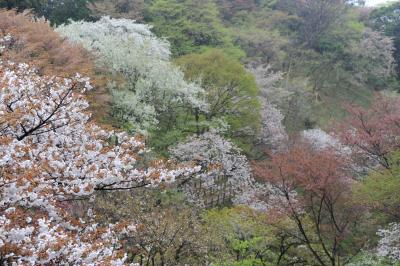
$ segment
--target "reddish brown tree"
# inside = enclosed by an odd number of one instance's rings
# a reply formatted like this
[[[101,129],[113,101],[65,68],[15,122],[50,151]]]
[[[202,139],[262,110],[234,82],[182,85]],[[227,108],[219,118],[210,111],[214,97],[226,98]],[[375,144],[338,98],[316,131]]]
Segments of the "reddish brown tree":
[[[378,164],[386,168],[390,168],[389,156],[392,152],[400,147],[400,99],[381,96],[375,96],[374,102],[368,108],[352,105],[347,108],[350,114],[348,118],[338,128],[337,133],[343,144],[351,146],[354,158],[358,161],[362,160],[367,166]]]
[[[79,72],[81,75],[93,77],[93,66],[91,57],[87,51],[80,47],[69,43],[58,35],[51,27],[48,22],[35,20],[29,13],[17,13],[13,11],[0,10],[0,38],[9,35],[11,39],[5,44],[0,45],[6,47],[8,57],[14,62],[27,63],[36,67],[40,74],[72,76]]]
[[[272,156],[270,160],[254,165],[254,171],[256,175],[271,183],[279,193],[278,201],[270,212],[278,215],[279,220],[288,219],[294,223],[296,230],[290,233],[301,241],[306,246],[311,258],[310,263],[315,263],[319,265],[343,265],[343,261],[347,258],[351,251],[356,252],[357,245],[353,245],[354,230],[361,212],[352,203],[351,186],[354,181],[346,167],[347,163],[338,153],[330,150],[314,150],[306,144],[298,144],[287,151]]]

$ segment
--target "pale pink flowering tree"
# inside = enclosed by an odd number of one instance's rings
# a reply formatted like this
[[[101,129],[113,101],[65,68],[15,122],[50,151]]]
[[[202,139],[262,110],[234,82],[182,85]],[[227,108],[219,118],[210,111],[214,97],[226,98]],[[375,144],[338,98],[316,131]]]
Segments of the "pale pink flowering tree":
[[[51,264],[120,265],[124,263],[125,255],[120,248],[119,237],[135,231],[135,225],[127,221],[105,227],[80,219],[74,219],[68,211],[72,200],[90,198],[96,190],[126,189],[172,181],[177,177],[190,173],[194,169],[185,167],[173,170],[169,170],[159,164],[143,169],[138,169],[136,165],[139,154],[145,152],[142,142],[123,133],[116,133],[102,129],[89,121],[90,114],[86,112],[88,105],[82,93],[91,88],[88,79],[77,76],[71,79],[65,78],[40,76],[26,64],[1,63],[0,69],[0,264],[36,265]]]

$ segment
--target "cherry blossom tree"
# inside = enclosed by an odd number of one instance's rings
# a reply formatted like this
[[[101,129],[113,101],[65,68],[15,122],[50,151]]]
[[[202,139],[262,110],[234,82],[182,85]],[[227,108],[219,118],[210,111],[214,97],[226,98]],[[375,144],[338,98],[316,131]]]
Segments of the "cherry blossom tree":
[[[343,144],[337,136],[332,132],[327,132],[319,128],[315,128],[313,129],[305,130],[301,132],[301,140],[311,145],[312,145],[313,149],[320,150],[324,150],[329,149],[336,152],[344,157],[351,155],[351,148]]]
[[[301,134],[303,139],[304,140],[314,146],[313,147],[313,148],[318,149],[323,149],[332,148],[336,147],[340,145],[339,141],[332,136],[330,135],[326,132],[319,128],[315,128],[317,129],[304,130]]]
[[[247,159],[233,143],[223,137],[216,130],[212,130],[201,135],[189,137],[186,142],[181,143],[170,149],[171,157],[181,162],[194,162],[201,167],[201,171],[198,172],[192,181],[197,181],[201,184],[197,187],[192,184],[187,185],[184,183],[183,190],[190,201],[200,204],[204,204],[205,197],[201,194],[202,190],[226,193],[229,192],[234,204],[245,204],[257,209],[266,209],[267,205],[258,196],[269,192],[270,187],[266,184],[259,183],[252,177],[250,165]]]
[[[1,264],[35,265],[40,264],[70,264],[121,265],[124,260],[124,254],[118,243],[118,237],[123,234],[131,234],[136,226],[128,221],[121,221],[117,224],[103,226],[80,219],[73,218],[70,211],[70,201],[89,198],[98,190],[126,189],[172,181],[177,177],[192,172],[191,168],[167,169],[158,164],[140,169],[136,166],[140,154],[146,152],[143,143],[139,140],[122,133],[117,133],[103,129],[89,121],[90,114],[85,110],[89,107],[82,93],[91,88],[89,80],[78,75],[70,79],[66,78],[39,76],[29,65],[3,62],[0,66],[0,258]]]
[[[400,224],[396,223],[391,223],[387,228],[379,230],[377,233],[381,238],[379,241],[378,248],[378,255],[381,256],[389,257],[391,259],[396,261],[400,261]]]
[[[365,81],[371,81],[372,78],[379,79],[385,79],[389,77],[393,74],[395,67],[395,60],[393,56],[395,49],[394,44],[392,39],[386,36],[380,32],[374,31],[370,28],[366,28],[363,33],[362,39],[361,40],[357,47],[353,47],[354,55],[359,57],[358,64],[358,69],[361,69],[357,74],[357,78],[361,79]]]
[[[275,73],[272,71],[270,66],[258,65],[249,69],[253,74],[260,89],[261,113],[261,119],[262,125],[260,137],[261,143],[274,150],[281,148],[287,143],[288,137],[284,126],[283,125],[284,116],[281,112],[271,101],[277,90],[281,90],[277,87],[277,83],[282,80],[282,73],[279,72]]]
[[[286,132],[285,128],[282,123],[284,116],[278,109],[265,98],[263,98],[261,102],[262,102],[261,116],[262,122],[261,138],[261,142],[268,147],[274,150],[282,149],[288,141],[288,136]]]

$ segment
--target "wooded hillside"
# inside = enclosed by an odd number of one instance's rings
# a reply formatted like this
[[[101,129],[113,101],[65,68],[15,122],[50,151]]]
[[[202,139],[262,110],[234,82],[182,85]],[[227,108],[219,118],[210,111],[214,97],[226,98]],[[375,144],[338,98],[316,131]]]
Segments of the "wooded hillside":
[[[372,8],[360,0],[35,0],[0,0],[0,265],[222,265],[247,266],[270,265],[373,266],[400,265],[400,97],[400,1]]]

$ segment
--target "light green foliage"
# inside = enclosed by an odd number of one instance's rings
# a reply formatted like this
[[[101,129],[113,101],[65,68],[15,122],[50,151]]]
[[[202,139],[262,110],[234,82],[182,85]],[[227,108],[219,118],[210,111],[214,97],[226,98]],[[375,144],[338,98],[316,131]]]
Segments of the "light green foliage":
[[[219,19],[219,13],[218,8],[212,0],[152,0],[145,11],[145,21],[154,26],[154,32],[159,36],[165,37],[171,43],[173,55],[177,56],[202,51],[209,47],[220,47],[224,49],[233,57],[238,58],[244,56],[243,52],[239,48],[234,46],[230,38]]]
[[[400,215],[398,211],[400,207],[400,164],[399,166],[400,158],[400,152],[398,151],[393,153],[390,160],[390,169],[383,169],[378,171],[374,171],[362,182],[360,186],[355,189],[358,197],[361,202],[372,208],[381,220],[388,221],[395,221],[400,219]]]
[[[381,89],[387,87],[392,74],[393,64],[393,59],[391,54],[393,47],[390,40],[367,28],[360,21],[360,15],[355,7],[346,7],[343,1],[331,1],[337,3],[327,9],[332,8],[331,12],[338,13],[330,18],[311,19],[324,9],[313,8],[312,4],[318,7],[320,0],[309,0],[311,7],[291,7],[290,11],[300,19],[293,19],[288,17],[287,22],[291,36],[289,44],[285,49],[287,56],[282,70],[285,74],[288,81],[292,80],[299,84],[299,80],[305,80],[304,93],[311,93],[308,100],[313,112],[310,117],[321,125],[325,125],[333,118],[341,118],[346,114],[342,104],[349,102],[356,102],[363,105],[369,104],[372,94],[372,90]],[[325,22],[327,26],[316,34],[307,29],[317,27],[319,22]]]
[[[241,60],[247,63],[255,61],[269,64],[276,68],[281,68],[285,58],[286,52],[284,48],[289,42],[287,34],[282,34],[283,23],[288,19],[288,15],[278,10],[272,10],[265,7],[249,11],[243,11],[236,13],[234,17],[231,17],[229,23],[226,23],[227,29],[232,37],[233,41],[241,47],[246,53],[246,57]]]
[[[263,214],[259,214],[246,207],[237,207],[235,208],[225,208],[221,210],[210,210],[204,216],[205,225],[207,233],[210,239],[209,244],[210,249],[209,256],[213,265],[233,265],[237,266],[258,265],[276,265],[279,254],[274,248],[279,239],[273,234],[273,228],[266,223],[266,216]]]
[[[222,118],[229,124],[229,136],[237,140],[242,148],[248,151],[251,146],[252,137],[256,136],[260,125],[260,105],[258,97],[259,90],[251,73],[247,72],[240,63],[227,57],[221,50],[211,50],[202,54],[194,54],[181,57],[176,62],[181,66],[186,78],[191,81],[199,81],[206,93],[206,97],[209,108],[207,113],[201,113],[200,116],[207,121],[217,118]],[[203,132],[207,129],[200,129]]]
[[[159,123],[166,121],[170,124],[174,123],[178,117],[178,113],[189,108],[197,108],[204,111],[208,108],[201,99],[202,89],[194,83],[185,82],[183,73],[169,61],[169,43],[155,37],[151,32],[149,26],[142,24],[138,24],[131,20],[125,19],[112,19],[108,17],[104,17],[96,22],[73,22],[68,25],[64,25],[57,28],[58,32],[73,42],[79,43],[97,55],[99,64],[109,72],[112,81],[109,85],[113,96],[113,115],[123,123],[131,131],[145,134],[150,130],[156,129]]]
[[[274,71],[283,71],[285,84],[282,88],[294,96],[295,103],[287,103],[291,99],[270,99],[270,101],[281,102],[283,107],[282,111],[286,118],[285,125],[291,131],[297,131],[317,125],[324,126],[333,118],[343,118],[346,113],[343,107],[344,102],[356,102],[366,106],[371,100],[372,91],[396,85],[392,76],[393,62],[392,54],[393,47],[390,40],[367,28],[364,24],[359,9],[342,0],[328,1],[317,0],[299,1],[283,0],[277,1],[203,0],[205,1],[152,0],[147,5],[145,20],[154,25],[156,33],[171,40],[174,55],[202,52],[212,47],[220,48],[231,57],[238,58],[245,63],[260,63],[272,65]],[[244,58],[230,48],[239,46],[247,53]]]
[[[301,100],[294,104],[283,103],[289,99],[283,99],[271,97],[270,101],[282,102],[282,110],[286,118],[285,124],[290,131],[309,127],[316,123],[324,126],[333,118],[342,118],[346,113],[343,107],[343,103],[354,102],[364,105],[369,104],[372,94],[372,90],[387,88],[392,83],[393,71],[393,45],[390,39],[384,37],[379,33],[367,28],[362,21],[359,9],[345,5],[345,1],[332,1],[310,0],[305,2],[299,1],[282,0],[276,5],[271,5],[255,11],[238,13],[230,21],[229,26],[233,36],[237,36],[237,41],[247,53],[246,61],[268,62],[275,70],[283,71],[284,75],[283,89],[301,97],[294,98]],[[296,112],[301,109],[309,111]]]

